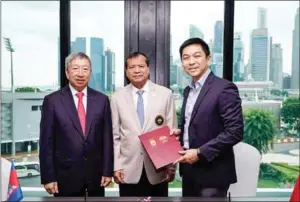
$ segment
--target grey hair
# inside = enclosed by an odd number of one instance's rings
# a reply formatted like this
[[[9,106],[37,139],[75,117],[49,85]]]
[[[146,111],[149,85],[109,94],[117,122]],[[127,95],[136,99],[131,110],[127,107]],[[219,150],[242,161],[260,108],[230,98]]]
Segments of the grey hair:
[[[77,58],[82,59],[87,59],[89,62],[91,67],[91,61],[89,57],[89,56],[82,52],[74,52],[70,54],[66,57],[65,62],[65,69],[67,69],[70,65],[73,60]]]

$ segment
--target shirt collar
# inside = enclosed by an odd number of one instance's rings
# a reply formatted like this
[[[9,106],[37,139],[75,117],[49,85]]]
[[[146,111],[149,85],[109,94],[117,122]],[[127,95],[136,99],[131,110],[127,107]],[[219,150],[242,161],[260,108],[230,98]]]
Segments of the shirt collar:
[[[76,93],[80,92],[78,91],[70,84],[69,83],[69,87],[73,96],[76,96]],[[84,94],[84,96],[87,96],[87,85],[82,91]]]
[[[204,84],[207,78],[211,71],[209,68],[195,84],[192,79],[191,83],[190,81],[189,87],[193,89],[197,89],[198,87],[202,87]]]
[[[135,94],[140,90],[144,90],[143,91],[148,93],[149,91],[149,81],[147,80],[146,84],[142,87],[144,88],[139,89],[135,87],[135,86],[131,84],[132,89]]]

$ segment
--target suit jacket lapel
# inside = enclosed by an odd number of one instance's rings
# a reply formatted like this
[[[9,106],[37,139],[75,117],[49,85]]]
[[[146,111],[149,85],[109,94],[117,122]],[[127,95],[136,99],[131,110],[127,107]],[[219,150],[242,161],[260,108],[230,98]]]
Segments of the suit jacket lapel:
[[[185,112],[187,100],[189,94],[190,88],[191,87],[187,86],[184,91],[184,96],[181,112],[181,128],[183,129],[185,121]]]
[[[61,100],[67,112],[67,113],[71,120],[74,126],[80,135],[82,139],[83,138],[83,134],[80,123],[76,108],[72,94],[70,89],[69,86],[67,86],[63,88],[62,93]]]
[[[148,83],[149,81],[149,92],[147,102],[146,113],[144,115],[145,118],[142,131],[144,132],[146,130],[148,122],[150,121],[154,121],[155,120],[150,120],[152,110],[154,106],[154,105],[153,101],[154,102],[156,98],[155,86],[149,79]]]
[[[125,99],[127,103],[129,114],[132,114],[132,116],[134,123],[138,123],[139,124],[139,128],[141,128],[139,123],[140,123],[138,118],[136,108],[135,110],[134,102],[135,104],[132,94],[132,90],[131,85],[127,85],[126,88]]]
[[[190,123],[191,123],[199,107],[205,96],[211,87],[211,83],[213,80],[214,76],[212,72],[208,75],[208,76],[199,94],[195,104],[193,108],[192,114],[191,116]]]
[[[86,117],[86,121],[85,134],[86,138],[87,138],[93,120],[94,112],[93,114],[95,108],[97,107],[96,104],[97,104],[96,100],[96,96],[95,96],[93,91],[88,87],[87,90],[87,102]]]

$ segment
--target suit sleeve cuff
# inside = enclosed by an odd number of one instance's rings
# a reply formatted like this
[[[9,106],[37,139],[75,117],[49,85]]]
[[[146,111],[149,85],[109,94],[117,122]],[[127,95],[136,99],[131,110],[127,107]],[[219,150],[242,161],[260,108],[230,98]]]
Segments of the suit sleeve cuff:
[[[202,146],[198,149],[200,149],[200,153],[198,155],[200,161],[211,162],[213,160],[213,156],[209,153],[208,147],[205,145]]]

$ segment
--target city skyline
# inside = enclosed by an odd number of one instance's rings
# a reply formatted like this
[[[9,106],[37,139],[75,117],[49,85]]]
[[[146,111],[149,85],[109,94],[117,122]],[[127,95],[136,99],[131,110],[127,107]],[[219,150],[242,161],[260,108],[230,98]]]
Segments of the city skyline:
[[[58,2],[24,2],[3,2],[3,25],[2,36],[11,38],[12,44],[16,50],[14,54],[14,81],[15,85],[50,85],[58,81],[57,74],[57,39],[59,35],[59,27],[57,23],[59,20],[59,6]],[[107,42],[107,46],[116,52],[116,87],[123,86],[124,70],[123,72],[124,53],[124,33],[116,30],[124,30],[123,14],[124,15],[123,2],[90,2],[87,4],[80,4],[80,2],[72,2],[71,7],[72,26],[71,27],[71,41],[80,36],[89,37],[93,36],[102,38]],[[291,74],[292,52],[292,33],[297,6],[296,2],[274,2],[270,4],[269,2],[236,2],[235,11],[235,28],[234,32],[241,32],[244,45],[244,60],[246,64],[249,59],[249,47],[250,31],[257,26],[257,7],[266,7],[267,13],[267,25],[270,34],[273,38],[273,42],[281,45],[283,53],[283,72]],[[173,56],[176,60],[178,53],[178,46],[188,37],[188,24],[195,24],[204,33],[204,39],[208,42],[213,39],[214,25],[217,20],[223,21],[224,8],[224,4],[219,2],[203,2],[187,2],[190,10],[183,9],[182,14],[175,16],[171,14],[171,33],[173,37],[171,45]],[[6,87],[10,87],[10,56],[2,44],[2,79],[2,86]],[[187,8],[187,6],[183,6],[183,2],[171,2],[171,13],[177,13],[177,9]],[[203,6],[211,9],[204,9],[203,12],[193,12],[193,10]],[[114,4],[118,12],[113,15],[109,12]],[[35,18],[37,14],[42,16],[44,20],[43,24]],[[292,12],[284,12],[284,15],[278,15],[282,9]],[[247,16],[247,23],[244,23],[245,17],[241,18],[238,16]],[[107,18],[111,22],[104,22],[103,17]],[[85,14],[80,16],[76,14],[80,11]],[[28,24],[27,21],[31,22],[34,26]],[[185,16],[183,11],[188,11]],[[101,13],[97,6],[101,7]],[[106,29],[101,29],[101,27],[106,27]],[[207,16],[213,16],[208,19]],[[31,57],[34,59],[27,59]]]

